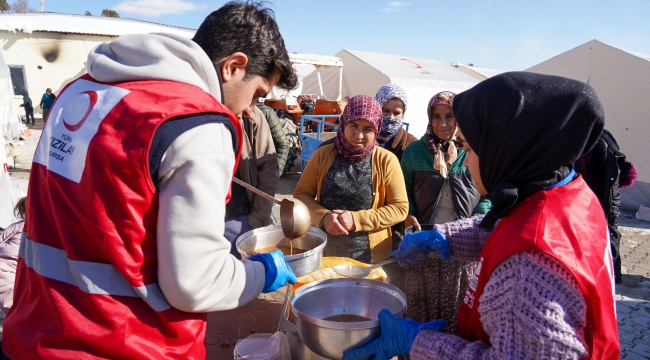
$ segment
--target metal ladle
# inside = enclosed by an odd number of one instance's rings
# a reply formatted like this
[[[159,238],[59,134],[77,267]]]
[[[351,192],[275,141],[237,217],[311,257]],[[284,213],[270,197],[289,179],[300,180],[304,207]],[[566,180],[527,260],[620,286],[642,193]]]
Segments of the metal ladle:
[[[274,203],[280,205],[280,220],[281,226],[284,236],[290,239],[295,239],[305,234],[311,223],[311,219],[309,210],[303,202],[296,199],[295,198],[291,200],[285,199],[281,201],[248,184],[237,178],[233,178],[234,182],[259,195],[265,199]]]
[[[365,267],[354,265],[339,265],[332,267],[335,272],[343,276],[350,278],[363,278],[369,275],[372,270],[376,268],[381,267],[399,260],[395,258],[390,258],[390,259],[380,262],[369,267]]]

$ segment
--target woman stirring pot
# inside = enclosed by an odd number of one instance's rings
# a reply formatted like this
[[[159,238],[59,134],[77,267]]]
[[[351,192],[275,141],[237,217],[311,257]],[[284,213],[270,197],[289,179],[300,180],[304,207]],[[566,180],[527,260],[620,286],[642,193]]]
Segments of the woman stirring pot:
[[[393,154],[377,145],[376,136],[381,127],[382,113],[379,103],[371,97],[360,95],[350,99],[341,116],[336,138],[334,144],[322,146],[315,151],[305,168],[294,192],[294,197],[304,202],[310,210],[313,226],[324,228],[328,235],[328,241],[324,251],[325,256],[347,257],[366,263],[383,261],[388,258],[392,243],[392,235],[390,227],[405,218],[408,206],[403,177],[399,167],[399,162]]]

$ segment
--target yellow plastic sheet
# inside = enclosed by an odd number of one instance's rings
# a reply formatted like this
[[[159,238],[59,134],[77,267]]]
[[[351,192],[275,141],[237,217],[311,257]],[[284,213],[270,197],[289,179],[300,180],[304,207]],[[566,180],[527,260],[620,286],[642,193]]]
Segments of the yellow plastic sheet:
[[[299,278],[296,283],[292,287],[292,292],[304,285],[315,281],[339,278],[346,278],[336,273],[332,268],[333,266],[342,265],[353,265],[367,267],[371,265],[348,258],[338,257],[323,257],[321,265],[318,270],[317,270],[312,273]],[[367,279],[385,282],[387,278],[387,276],[383,269],[379,268],[377,269],[373,269],[365,279]]]

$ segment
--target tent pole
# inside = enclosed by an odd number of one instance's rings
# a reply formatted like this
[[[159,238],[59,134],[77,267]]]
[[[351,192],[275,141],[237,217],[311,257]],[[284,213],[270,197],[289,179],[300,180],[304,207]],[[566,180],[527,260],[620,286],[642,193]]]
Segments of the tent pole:
[[[325,99],[325,96],[323,90],[322,82],[320,72],[320,67],[318,66],[316,66],[318,82],[320,91],[320,98],[321,100]]]
[[[343,67],[339,67],[339,94],[337,100],[337,101],[341,101],[342,99],[342,78],[343,74],[342,73]]]

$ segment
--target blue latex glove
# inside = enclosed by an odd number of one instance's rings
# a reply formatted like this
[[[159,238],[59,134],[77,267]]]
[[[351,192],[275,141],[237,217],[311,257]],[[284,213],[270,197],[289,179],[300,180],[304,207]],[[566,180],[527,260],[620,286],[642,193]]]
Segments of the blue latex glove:
[[[296,284],[297,278],[285,262],[283,253],[279,250],[275,250],[268,253],[254,255],[248,258],[248,260],[263,262],[265,269],[265,282],[263,290],[264,293],[273,292],[277,290],[288,282],[292,284]]]
[[[417,334],[424,329],[432,329],[440,332],[446,325],[445,320],[435,320],[425,323],[420,323],[410,319],[400,318],[393,315],[390,311],[384,309],[379,312],[379,318],[381,326],[381,336],[366,346],[351,350],[344,353],[343,360],[360,360],[369,358],[374,355],[374,359],[379,360],[388,360],[395,356],[402,355],[408,355]]]
[[[410,233],[405,235],[397,250],[391,251],[390,255],[395,258],[408,261],[412,263],[416,260],[421,259],[426,259],[431,252],[436,253],[441,259],[446,260],[451,259],[451,253],[448,242],[444,235],[435,230],[430,230],[428,231],[422,231],[415,233]],[[405,262],[400,260],[400,264],[404,266]]]

